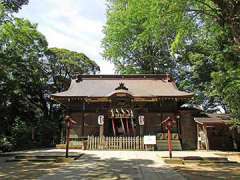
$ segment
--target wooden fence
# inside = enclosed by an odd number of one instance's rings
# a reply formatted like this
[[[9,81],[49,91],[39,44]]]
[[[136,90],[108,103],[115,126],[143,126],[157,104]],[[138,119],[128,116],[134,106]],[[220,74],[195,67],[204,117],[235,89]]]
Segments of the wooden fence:
[[[87,145],[87,149],[92,150],[151,150],[149,149],[154,150],[151,148],[155,148],[152,146],[152,147],[144,145],[143,138],[144,137],[107,137],[101,136],[103,137],[88,136]]]

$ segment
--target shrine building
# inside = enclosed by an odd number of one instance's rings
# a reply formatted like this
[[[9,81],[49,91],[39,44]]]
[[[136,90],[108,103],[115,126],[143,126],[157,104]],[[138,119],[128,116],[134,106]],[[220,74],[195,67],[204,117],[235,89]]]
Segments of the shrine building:
[[[163,122],[168,118],[172,119],[173,125],[171,132],[171,138],[173,142],[173,149],[180,150],[197,149],[197,126],[194,120],[194,116],[197,112],[196,109],[183,108],[182,105],[188,103],[193,96],[193,93],[186,92],[178,90],[174,79],[168,74],[160,75],[78,75],[76,79],[72,79],[69,89],[63,92],[57,93],[52,95],[52,99],[58,102],[64,106],[68,115],[76,122],[71,128],[70,135],[71,140],[70,144],[73,148],[79,146],[86,142],[85,148],[90,149],[144,149],[145,145],[147,148],[147,140],[148,136],[150,141],[153,136],[155,142],[148,142],[156,150],[167,150],[167,138],[168,134]]]

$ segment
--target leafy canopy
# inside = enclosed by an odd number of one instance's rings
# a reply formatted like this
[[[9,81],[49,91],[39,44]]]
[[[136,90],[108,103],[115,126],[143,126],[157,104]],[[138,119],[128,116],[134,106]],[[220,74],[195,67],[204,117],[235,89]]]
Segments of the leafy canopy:
[[[105,36],[103,40],[104,53],[104,57],[114,63],[119,73],[172,73],[177,80],[178,86],[182,89],[194,91],[196,95],[194,101],[195,105],[200,105],[206,109],[211,109],[221,106],[228,112],[238,119],[240,118],[239,104],[240,100],[238,96],[239,92],[240,46],[240,13],[239,9],[240,5],[240,0],[224,0],[220,1],[210,0],[150,0],[146,1],[142,0],[108,0],[107,22],[104,30]]]

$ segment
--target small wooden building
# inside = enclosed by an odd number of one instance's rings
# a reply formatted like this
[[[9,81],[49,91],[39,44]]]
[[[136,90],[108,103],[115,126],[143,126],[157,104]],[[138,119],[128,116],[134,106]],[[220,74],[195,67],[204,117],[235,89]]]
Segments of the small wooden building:
[[[194,118],[194,119],[197,124],[197,148],[200,150],[232,150],[234,149],[233,142],[232,134],[229,127],[230,127],[229,120],[223,120],[220,115],[220,117],[210,115],[210,117],[202,117]]]
[[[152,135],[156,136],[156,142],[155,149],[163,150],[166,143],[167,135],[166,130],[163,126],[162,122],[168,117],[174,120],[173,135],[172,139],[181,145],[180,149],[196,149],[197,144],[196,140],[197,138],[196,125],[193,119],[195,110],[185,109],[180,107],[192,98],[193,94],[181,91],[177,89],[175,82],[167,73],[162,75],[80,75],[75,79],[72,80],[69,89],[66,91],[58,93],[52,95],[52,98],[63,105],[70,116],[77,122],[71,131],[70,136],[72,141],[77,141],[81,139],[92,137],[116,137],[115,142],[118,136],[122,138],[142,137],[148,135]],[[130,141],[136,142],[136,138]]]

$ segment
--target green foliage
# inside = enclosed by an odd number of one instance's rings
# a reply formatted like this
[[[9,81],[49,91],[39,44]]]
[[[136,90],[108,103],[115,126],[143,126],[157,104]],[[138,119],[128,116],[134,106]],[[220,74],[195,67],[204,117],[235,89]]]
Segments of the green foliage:
[[[202,105],[206,110],[213,107],[221,106],[235,117],[239,117],[240,113],[239,108],[239,83],[240,55],[240,21],[239,0],[224,0],[220,1],[206,0],[150,0],[146,1],[142,0],[108,0],[107,22],[104,30],[105,36],[103,41],[104,53],[105,58],[113,62],[116,66],[118,72],[123,73],[164,73],[169,72],[174,75],[180,88],[181,89],[194,91],[196,96],[193,102],[197,105]]]
[[[215,88],[214,88],[216,93],[220,96],[223,97],[224,103],[225,101],[231,113],[236,119],[240,119],[240,69],[238,66],[237,68],[233,68],[229,69],[225,72],[218,71],[220,72],[213,72],[212,74],[214,81],[212,82]]]
[[[47,80],[44,74],[44,67],[41,60],[47,47],[47,43],[44,36],[36,30],[36,25],[31,24],[29,21],[15,18],[11,21],[7,22],[0,26],[0,63],[0,77],[1,85],[0,89],[1,97],[1,104],[0,108],[1,112],[1,127],[8,126],[8,123],[14,123],[14,120],[17,116],[22,118],[27,117],[27,124],[35,124],[36,117],[39,116],[40,109],[43,108],[42,97],[42,89]]]
[[[103,41],[104,53],[105,58],[112,61],[115,65],[118,72],[123,73],[160,73],[171,72],[176,65],[175,59],[170,53],[170,48],[171,32],[170,34],[160,38],[159,34],[154,33],[155,31],[153,26],[156,21],[157,20],[152,18],[152,13],[154,13],[152,9],[153,5],[153,1],[135,0],[130,1],[117,1],[109,2],[109,7],[107,15],[108,19],[104,31],[106,35]]]
[[[31,147],[33,144],[31,137],[31,128],[27,125],[27,121],[23,121],[25,120],[18,118],[20,117],[16,117],[14,122],[11,127],[10,132],[11,130],[11,136],[9,137],[9,141],[13,144],[15,148],[22,149],[22,148]]]
[[[53,92],[54,90],[59,92],[65,90],[68,86],[69,88],[70,79],[75,76],[74,75],[78,73],[85,74],[95,74],[100,71],[100,69],[98,65],[93,61],[88,58],[85,54],[71,51],[66,49],[52,48],[50,48],[46,53],[46,57],[48,60],[49,73],[50,77],[49,78],[54,84],[55,85],[51,87]]]
[[[2,136],[0,136],[0,150],[4,152],[8,152],[13,150],[14,149],[12,144],[10,143],[6,137]]]
[[[28,4],[29,1],[27,0],[0,0],[0,3],[4,5],[5,9],[8,11],[14,12],[18,12],[19,8],[20,10],[22,6]]]
[[[237,118],[231,120],[233,121],[231,123],[233,127],[240,127],[240,119],[235,119]]]
[[[60,49],[54,48],[48,49],[48,44],[44,36],[37,29],[37,25],[23,19],[14,17],[12,13],[18,10],[26,1],[10,1],[18,4],[5,4],[9,1],[4,1],[5,3],[0,3],[0,95],[0,134],[6,142],[6,148],[9,141],[13,148],[21,148],[32,147],[42,145],[48,145],[58,141],[60,136],[61,122],[63,118],[63,112],[62,107],[55,103],[49,98],[50,94],[66,89],[65,83],[70,81],[70,77],[79,71],[82,73],[96,73],[99,69],[98,65],[82,53],[73,52],[65,49]]]

